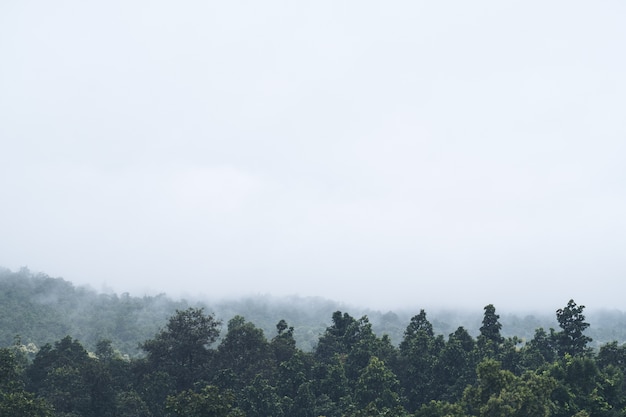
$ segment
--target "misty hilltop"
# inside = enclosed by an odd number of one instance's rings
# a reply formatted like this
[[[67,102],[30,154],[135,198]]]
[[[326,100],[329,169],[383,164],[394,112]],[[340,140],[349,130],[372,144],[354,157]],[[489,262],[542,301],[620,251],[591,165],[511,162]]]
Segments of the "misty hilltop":
[[[242,316],[264,331],[268,338],[275,335],[277,322],[284,320],[295,328],[294,337],[300,348],[310,351],[314,348],[319,336],[330,325],[333,312],[343,311],[357,317],[367,316],[377,334],[387,334],[395,345],[400,342],[411,317],[419,311],[419,305],[414,311],[402,310],[385,312],[347,305],[337,301],[312,297],[275,297],[268,295],[225,300],[196,300],[174,299],[165,294],[138,297],[125,293],[120,294],[99,292],[87,287],[77,286],[61,278],[55,278],[23,268],[15,272],[0,268],[0,346],[12,345],[18,337],[22,343],[33,343],[38,346],[58,340],[68,335],[81,341],[87,348],[92,348],[101,340],[109,340],[118,351],[133,356],[140,354],[139,344],[150,338],[164,326],[168,318],[178,310],[194,307],[203,308],[223,323],[238,315]],[[589,316],[591,326],[588,332],[597,344],[613,340],[626,341],[626,315],[619,311],[592,310]],[[441,310],[428,311],[436,333],[447,335],[462,325],[472,334],[478,334],[483,311]],[[553,315],[512,314],[501,314],[502,332],[505,336],[516,336],[529,341],[535,329],[557,327]],[[506,311],[506,306],[496,306],[500,311]]]

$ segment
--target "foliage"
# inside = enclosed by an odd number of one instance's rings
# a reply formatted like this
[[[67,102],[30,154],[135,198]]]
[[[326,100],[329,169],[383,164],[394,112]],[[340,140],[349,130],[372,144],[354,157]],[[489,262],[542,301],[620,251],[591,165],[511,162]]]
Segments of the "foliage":
[[[14,350],[7,348],[2,348],[0,351],[0,416],[5,417],[20,417],[24,416],[41,417],[52,417],[52,408],[44,399],[36,397],[33,393],[25,391],[22,379],[22,369],[20,361]]]
[[[400,405],[400,397],[398,393],[399,383],[394,373],[380,360],[376,357],[372,357],[368,365],[362,372],[358,380],[354,391],[355,395],[356,403],[362,407],[366,406],[371,403],[375,405],[377,409],[387,408],[392,409]]]
[[[131,356],[138,356],[141,352],[137,345],[155,334],[162,323],[178,309],[185,309],[189,304],[185,301],[173,301],[162,295],[151,297],[132,297],[127,293],[119,295],[113,294],[100,294],[85,287],[76,287],[69,282],[59,278],[52,278],[44,274],[33,274],[26,267],[15,273],[0,268],[0,346],[11,346],[16,335],[20,335],[21,339],[25,345],[33,344],[38,347],[55,342],[68,335],[79,340],[90,350],[94,350],[97,342],[103,339],[110,339],[115,349]]]
[[[173,416],[184,417],[234,417],[241,414],[232,408],[235,400],[234,396],[230,391],[221,392],[218,387],[207,385],[198,392],[191,390],[184,391],[174,396],[169,396],[166,401],[166,409],[171,412]]]
[[[23,391],[17,391],[13,392],[0,392],[0,416],[5,417],[22,417],[26,416],[33,417],[53,417],[53,412],[52,408],[45,400],[38,398],[32,393]]]
[[[593,340],[583,333],[589,327],[589,323],[586,322],[583,313],[585,306],[578,306],[573,300],[569,300],[567,306],[561,309],[558,309],[556,313],[558,321],[562,331],[555,335],[558,350],[560,355],[582,355],[590,352],[586,345]]]
[[[399,374],[408,402],[408,407],[410,411],[416,410],[423,404],[438,395],[442,384],[443,373],[438,373],[438,358],[446,345],[442,336],[435,337],[432,326],[426,317],[425,311],[421,310],[419,314],[412,318],[405,332],[405,337],[399,347],[399,361],[400,367]]]
[[[551,397],[551,393],[555,389],[557,382],[551,376],[529,372],[520,377],[515,376],[512,372],[501,369],[501,364],[493,359],[485,359],[477,368],[478,379],[476,384],[468,387],[465,391],[462,402],[470,414],[481,417],[496,416],[524,417],[529,416],[546,417],[550,416],[554,407]]]
[[[162,330],[152,339],[148,340],[141,345],[143,350],[147,352],[147,360],[150,368],[154,370],[162,370],[175,380],[175,385],[177,390],[189,389],[193,384],[204,376],[210,352],[209,347],[218,339],[220,322],[211,315],[206,315],[202,308],[189,308],[183,311],[177,310],[169,320],[166,328]]]
[[[480,334],[478,338],[478,342],[482,349],[482,355],[486,357],[494,357],[499,352],[501,345],[505,340],[501,334],[502,325],[499,320],[500,316],[495,313],[496,310],[492,303],[484,307],[484,315],[481,328],[480,326]]]
[[[261,375],[267,379],[273,379],[276,366],[269,342],[265,338],[263,331],[241,316],[236,316],[228,322],[227,333],[217,348],[213,362],[213,369],[218,372],[215,381],[221,385],[232,389],[241,390],[257,376]]]
[[[122,355],[136,358],[145,354],[138,346],[155,335],[176,310],[184,310],[190,307],[203,308],[217,317],[227,320],[237,315],[247,318],[268,335],[275,333],[277,322],[285,318],[294,329],[293,336],[298,348],[308,352],[315,351],[321,335],[331,322],[333,312],[350,310],[357,317],[367,316],[373,332],[380,336],[387,335],[391,345],[397,346],[404,340],[407,323],[419,310],[408,309],[384,312],[344,305],[334,301],[313,297],[281,297],[261,296],[217,301],[175,300],[163,295],[135,297],[128,294],[100,293],[89,288],[76,286],[65,280],[34,273],[25,268],[15,272],[0,268],[0,348],[12,345],[16,335],[20,335],[23,346],[29,346],[31,360],[38,347],[57,341],[68,335],[79,340],[88,351],[95,351],[97,343],[103,339],[110,340],[114,350]],[[448,335],[461,325],[474,337],[479,336],[484,316],[482,311],[460,309],[428,311],[434,334]],[[626,341],[626,312],[596,310],[585,314],[594,325],[585,333],[594,339],[594,348],[613,340]],[[501,336],[505,338],[516,336],[527,342],[532,339],[537,328],[549,329],[558,326],[553,313],[523,316],[500,313],[498,321],[501,325]],[[391,363],[389,357],[384,357],[385,363]]]
[[[179,416],[288,417],[464,417],[511,416],[563,417],[580,416],[618,417],[626,415],[626,348],[616,341],[592,348],[583,308],[571,300],[565,308],[557,310],[558,331],[536,328],[533,337],[525,339],[504,335],[505,328],[492,305],[485,306],[482,324],[476,337],[463,327],[452,328],[445,339],[423,310],[410,318],[399,343],[394,344],[388,335],[378,336],[369,317],[364,315],[357,319],[345,312],[333,311],[330,323],[319,335],[313,350],[302,350],[296,339],[299,328],[279,319],[272,325],[274,336],[268,341],[264,329],[240,315],[233,315],[220,339],[220,320],[200,307],[177,309],[163,319],[164,326],[140,344],[141,354],[128,357],[119,352],[115,340],[100,338],[87,347],[74,337],[65,336],[33,350],[18,338],[9,346],[0,349],[0,416],[85,417],[175,417]],[[42,277],[38,285],[51,290],[65,283]],[[385,320],[398,327],[400,317],[387,314]],[[54,304],[65,304],[65,297],[56,293]],[[16,285],[31,285],[26,281]]]

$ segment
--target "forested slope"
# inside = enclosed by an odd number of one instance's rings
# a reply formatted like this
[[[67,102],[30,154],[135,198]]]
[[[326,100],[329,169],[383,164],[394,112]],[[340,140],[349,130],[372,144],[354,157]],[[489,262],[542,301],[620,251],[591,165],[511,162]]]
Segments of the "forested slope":
[[[163,295],[152,297],[132,297],[127,294],[100,294],[92,290],[74,285],[60,278],[52,278],[43,274],[33,274],[26,269],[13,273],[7,270],[0,271],[0,346],[10,346],[17,335],[25,343],[33,343],[38,346],[56,341],[68,335],[82,341],[88,348],[93,349],[99,339],[110,339],[120,351],[130,355],[138,353],[138,343],[152,336],[175,310],[189,307],[185,301],[174,301]]]
[[[337,310],[310,353],[296,347],[293,327],[281,319],[269,335],[240,315],[231,318],[224,328],[220,320],[198,307],[175,311],[163,328],[140,345],[145,357],[122,358],[106,340],[97,342],[95,352],[89,353],[79,341],[68,336],[32,352],[21,342],[0,350],[0,417],[271,417],[592,417],[626,417],[626,347],[613,342],[592,350],[583,306],[571,301],[555,312],[559,329],[536,329],[533,338],[523,345],[518,337],[503,337],[500,317],[492,304],[485,306],[478,337],[473,337],[461,326],[447,336],[436,335],[424,309],[412,317],[405,328],[401,343],[396,348],[386,335],[375,335],[367,315],[358,318]]]
[[[284,318],[295,328],[294,337],[298,347],[308,352],[314,349],[320,336],[331,322],[331,314],[336,310],[348,311],[356,317],[367,316],[376,335],[387,334],[393,345],[398,346],[404,336],[406,324],[420,309],[418,305],[414,310],[376,311],[321,298],[260,296],[229,300],[197,301],[176,300],[164,295],[136,297],[128,294],[101,293],[89,288],[75,286],[62,278],[53,278],[43,274],[34,274],[25,268],[15,272],[0,268],[0,347],[12,345],[17,335],[24,344],[33,343],[37,346],[56,341],[68,335],[79,340],[88,349],[93,351],[99,340],[108,339],[117,351],[132,356],[143,354],[138,346],[165,325],[166,321],[175,311],[193,307],[202,307],[224,322],[237,315],[245,317],[268,335],[274,332],[276,323]],[[586,315],[592,325],[588,331],[596,346],[615,340],[626,341],[626,315],[619,311],[592,311]],[[547,329],[558,326],[553,311],[545,314],[501,314],[502,334],[506,337],[516,336],[525,341],[533,338],[535,329],[542,327]],[[428,311],[435,334],[447,335],[462,325],[473,336],[478,336],[483,311],[440,310]]]

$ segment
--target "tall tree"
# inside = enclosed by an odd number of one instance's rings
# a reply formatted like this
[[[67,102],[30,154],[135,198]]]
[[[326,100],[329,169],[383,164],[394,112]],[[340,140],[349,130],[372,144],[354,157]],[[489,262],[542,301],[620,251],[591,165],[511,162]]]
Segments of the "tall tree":
[[[331,361],[335,355],[346,355],[354,342],[354,336],[356,320],[347,313],[343,313],[340,311],[335,311],[332,316],[332,325],[326,328],[325,332],[319,339],[315,351],[315,355],[318,360],[325,361]]]
[[[413,317],[405,332],[404,337],[399,347],[398,375],[408,401],[408,410],[412,412],[416,410],[423,404],[436,397],[441,387],[440,381],[434,381],[439,356],[445,345],[445,341],[441,335],[435,337],[431,323],[427,319],[425,311],[421,310],[419,314]]]
[[[244,317],[237,315],[228,322],[226,334],[218,346],[213,364],[218,373],[216,377],[215,382],[222,387],[234,389],[237,394],[258,375],[268,380],[273,380],[276,371],[275,360],[273,353],[262,329],[258,328],[252,323],[246,321]]]
[[[459,327],[455,332],[450,334],[447,342],[439,355],[439,359],[436,366],[434,380],[441,386],[440,391],[440,399],[451,401],[460,399],[464,389],[475,381],[476,377],[477,354],[475,349],[476,343],[469,333],[463,327]]]
[[[484,339],[492,342],[497,345],[498,345],[504,341],[504,339],[500,333],[502,326],[499,320],[500,316],[496,314],[496,310],[493,304],[490,304],[484,307],[484,314],[482,322],[482,326],[480,328],[480,337]]]
[[[301,385],[308,383],[310,380],[314,361],[312,355],[298,350],[289,360],[279,363],[277,371],[277,385],[280,395],[292,398],[296,396]]]
[[[210,354],[209,347],[218,339],[221,322],[217,320],[211,315],[205,314],[203,308],[190,308],[183,311],[179,310],[170,318],[166,327],[156,335],[154,339],[148,340],[141,345],[142,349],[147,352],[147,361],[151,371],[164,371],[174,379],[178,391],[188,389],[196,382],[201,380],[208,364]]]
[[[280,320],[276,326],[277,330],[277,335],[271,340],[271,347],[274,353],[276,360],[280,363],[288,360],[297,352],[296,343],[293,335],[294,331],[294,328],[289,326],[285,320]]]
[[[364,407],[371,403],[375,405],[377,409],[381,410],[384,408],[392,409],[400,405],[399,386],[399,382],[395,374],[380,360],[376,357],[372,357],[367,365],[362,372],[358,379],[355,390],[355,395],[358,405]]]
[[[336,406],[350,402],[350,398],[351,391],[345,369],[345,359],[339,355],[335,355],[330,362],[325,362],[317,361],[312,371],[313,381],[315,385],[317,397],[324,398],[328,398],[328,403],[332,403]]]
[[[420,332],[422,332],[428,336],[434,336],[433,326],[427,318],[425,310],[421,309],[419,313],[411,318],[409,324],[406,329],[404,333],[404,341],[401,343],[404,343]]]
[[[522,362],[527,369],[535,369],[544,364],[552,363],[556,358],[556,352],[553,337],[542,328],[536,328],[534,336],[522,349]],[[553,328],[550,332],[554,332]]]
[[[496,314],[496,310],[492,303],[484,307],[484,314],[481,327],[480,328],[480,333],[477,339],[477,344],[478,356],[482,359],[488,358],[497,359],[504,341],[504,337],[500,333],[502,326],[499,320],[500,316]]]
[[[347,334],[350,338],[347,343],[349,349],[345,358],[346,375],[350,381],[356,381],[363,369],[369,364],[372,357],[376,356],[380,353],[382,346],[382,342],[374,333],[370,322],[367,316],[364,316],[349,325]]]
[[[585,306],[576,304],[571,298],[567,305],[563,308],[556,311],[557,320],[562,331],[555,334],[557,348],[561,356],[568,354],[575,356],[590,353],[590,349],[587,348],[587,344],[593,340],[582,333],[589,327],[589,323],[585,322],[585,317],[583,313]]]
[[[78,341],[68,336],[52,345],[48,344],[43,346],[37,354],[27,372],[29,382],[28,389],[44,399],[52,405],[58,413],[73,413],[87,417],[96,415],[100,410],[94,410],[94,397],[99,395],[100,391],[92,372],[95,360],[89,357],[88,353]]]

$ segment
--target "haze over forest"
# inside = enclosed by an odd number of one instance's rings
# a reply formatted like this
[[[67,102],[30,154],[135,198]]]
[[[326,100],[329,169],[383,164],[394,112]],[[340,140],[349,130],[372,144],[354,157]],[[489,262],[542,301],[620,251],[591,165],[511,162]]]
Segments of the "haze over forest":
[[[164,296],[134,298],[126,294],[104,294],[25,269],[15,272],[0,268],[0,415],[8,417],[288,417],[484,417],[499,416],[522,417],[626,417],[626,376],[625,313],[613,312],[603,315],[613,323],[594,332],[600,339],[592,338],[584,307],[571,300],[555,311],[558,328],[536,327],[528,334],[529,327],[542,322],[535,316],[501,318],[493,304],[486,305],[473,330],[462,325],[442,332],[443,321],[452,318],[459,324],[473,321],[476,316],[431,316],[423,309],[410,318],[391,313],[356,316],[338,310],[323,319],[312,317],[335,304],[327,300],[303,298],[288,301],[265,297],[223,303],[215,308],[239,312],[226,322],[203,307]],[[516,334],[506,337],[512,323]]]
[[[485,308],[465,309],[457,307],[425,309],[417,305],[406,309],[378,310],[364,306],[357,306],[319,297],[281,297],[261,295],[231,299],[178,299],[163,293],[153,296],[136,297],[126,293],[101,292],[85,286],[77,286],[66,280],[32,272],[25,268],[15,272],[0,267],[0,348],[12,346],[17,342],[37,348],[47,343],[53,343],[67,336],[80,340],[87,349],[95,349],[98,342],[107,339],[120,354],[135,356],[142,354],[139,345],[162,329],[168,317],[187,308],[201,308],[224,324],[236,317],[243,317],[263,331],[268,338],[275,334],[277,323],[283,320],[293,327],[293,337],[298,347],[308,352],[316,348],[320,335],[330,326],[335,312],[342,312],[371,323],[372,331],[380,337],[386,336],[392,345],[397,346],[405,336],[406,326],[415,315],[425,310],[431,320],[434,334],[444,337],[452,333],[461,325],[471,336],[478,336]],[[496,306],[502,325],[502,334],[521,346],[535,338],[537,329],[548,331],[557,327],[556,310],[564,307],[565,301],[554,307],[548,312],[534,311],[513,311],[505,306]],[[626,311],[612,310],[591,305],[586,312],[590,327],[586,332],[592,339],[588,345],[595,349],[612,342],[623,344],[626,340]]]
[[[17,272],[22,266],[105,292],[218,298],[257,295],[320,297],[374,309],[462,307],[478,311],[491,302],[503,310],[552,312],[571,298],[591,308],[624,309],[623,294],[626,271],[626,77],[626,3],[617,1],[484,2],[260,2],[62,1],[0,1],[0,234],[0,265]]]

